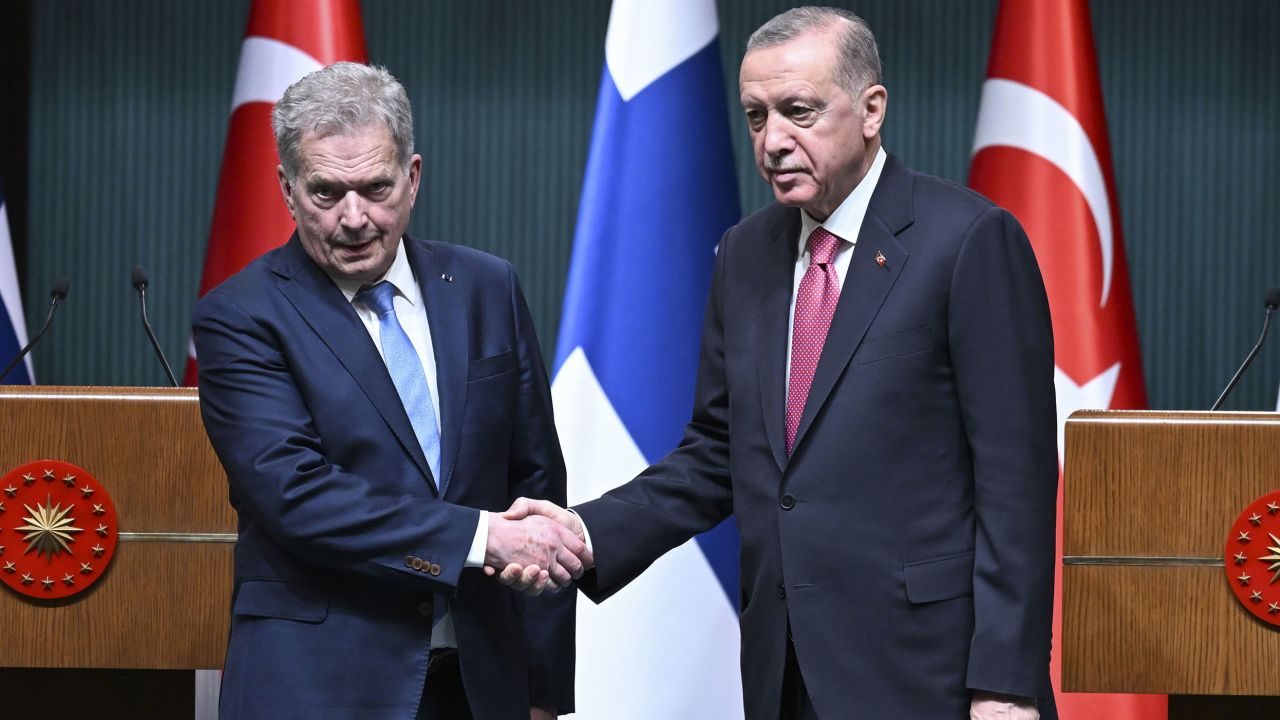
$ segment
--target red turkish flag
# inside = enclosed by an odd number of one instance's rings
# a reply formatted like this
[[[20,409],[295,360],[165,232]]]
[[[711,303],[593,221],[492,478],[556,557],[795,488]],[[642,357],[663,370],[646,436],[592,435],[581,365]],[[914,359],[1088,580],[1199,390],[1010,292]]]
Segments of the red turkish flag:
[[[265,252],[284,243],[295,228],[283,199],[276,175],[278,161],[270,119],[271,109],[287,87],[308,73],[340,60],[367,62],[367,56],[359,0],[254,0],[241,53],[220,179],[200,290],[201,296]],[[196,359],[191,345],[184,378],[185,385],[196,385]]]
[[[1062,446],[1062,423],[1071,412],[1081,408],[1140,409],[1147,405],[1101,91],[1087,0],[1001,0],[979,114],[969,185],[1012,212],[1026,229],[1041,267],[1050,303],[1054,333],[1060,457]],[[1057,694],[1058,707],[1062,720],[1151,720],[1167,718],[1167,698],[1163,695]],[[1061,639],[1061,525],[1059,521],[1053,638]],[[1050,669],[1056,691],[1061,681],[1060,648],[1055,647]]]

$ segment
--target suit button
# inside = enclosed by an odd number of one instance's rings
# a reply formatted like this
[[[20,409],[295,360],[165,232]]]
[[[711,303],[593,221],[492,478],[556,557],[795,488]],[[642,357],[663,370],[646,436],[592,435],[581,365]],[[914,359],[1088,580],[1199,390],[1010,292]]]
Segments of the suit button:
[[[434,576],[439,576],[442,570],[441,565],[432,563],[429,568],[430,574]]]
[[[405,566],[411,568],[413,567],[413,561],[416,559],[412,556],[407,556],[405,560]]]
[[[415,570],[421,571],[425,565],[424,561],[420,558],[415,557],[411,558],[410,567]]]
[[[785,599],[786,595],[785,588],[781,582],[776,585],[776,593],[780,599]]]
[[[782,509],[789,510],[795,506],[795,499],[793,495],[789,493],[782,495],[780,502]]]
[[[417,607],[417,611],[422,617],[429,618],[433,616],[433,606],[432,602],[420,602]]]

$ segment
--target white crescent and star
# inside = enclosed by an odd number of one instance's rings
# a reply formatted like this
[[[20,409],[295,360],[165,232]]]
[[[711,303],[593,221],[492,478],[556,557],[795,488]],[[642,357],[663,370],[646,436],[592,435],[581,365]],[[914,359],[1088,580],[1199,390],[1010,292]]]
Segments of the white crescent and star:
[[[1099,239],[1102,264],[1102,286],[1099,308],[1105,307],[1111,290],[1114,261],[1114,236],[1107,184],[1096,149],[1078,119],[1064,106],[1043,92],[1025,84],[1001,78],[991,78],[984,83],[975,135],[973,155],[988,147],[1006,146],[1026,151],[1044,159],[1059,169],[1076,185],[1091,211]],[[1082,409],[1109,408],[1117,385],[1121,364],[1117,362],[1093,378],[1079,384],[1059,367],[1055,367],[1055,387],[1057,394],[1059,459],[1063,457],[1065,420],[1072,412]]]

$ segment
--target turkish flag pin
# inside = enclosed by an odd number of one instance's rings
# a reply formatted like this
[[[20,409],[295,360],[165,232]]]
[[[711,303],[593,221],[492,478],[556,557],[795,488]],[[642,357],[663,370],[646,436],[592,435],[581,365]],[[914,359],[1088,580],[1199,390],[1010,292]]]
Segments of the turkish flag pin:
[[[884,255],[879,251],[877,251],[875,258],[876,263],[883,268],[887,266],[887,261]]]

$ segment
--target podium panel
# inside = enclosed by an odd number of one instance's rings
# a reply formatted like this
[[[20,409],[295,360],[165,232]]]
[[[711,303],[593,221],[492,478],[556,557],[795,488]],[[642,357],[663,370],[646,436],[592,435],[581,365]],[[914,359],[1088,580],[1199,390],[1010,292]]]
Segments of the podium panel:
[[[228,502],[226,477],[204,433],[195,388],[0,387],[0,423],[5,439],[0,446],[0,474],[35,460],[62,460],[78,465],[96,478],[113,499],[119,520],[118,544],[110,566],[94,586],[63,600],[37,600],[0,587],[0,627],[5,641],[0,666],[12,668],[92,668],[189,669],[222,667],[227,639],[236,517]],[[21,522],[22,508],[0,516],[1,523]],[[23,548],[8,548],[9,553],[22,553]]]
[[[1114,692],[1204,695],[1280,695],[1280,628],[1255,619],[1233,596],[1223,564],[1228,531],[1240,512],[1257,497],[1280,488],[1280,413],[1226,413],[1131,411],[1081,411],[1067,419],[1063,487],[1063,690],[1070,692]]]

